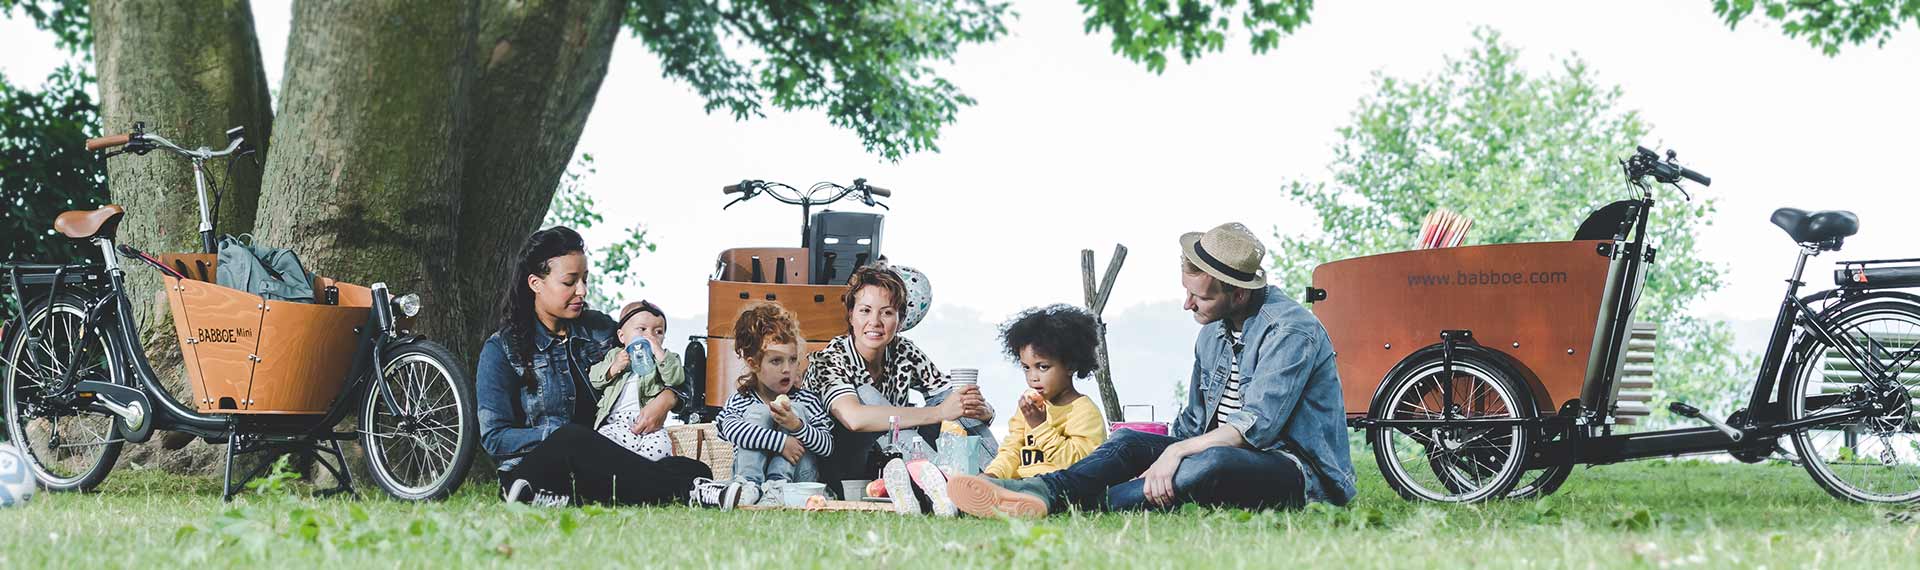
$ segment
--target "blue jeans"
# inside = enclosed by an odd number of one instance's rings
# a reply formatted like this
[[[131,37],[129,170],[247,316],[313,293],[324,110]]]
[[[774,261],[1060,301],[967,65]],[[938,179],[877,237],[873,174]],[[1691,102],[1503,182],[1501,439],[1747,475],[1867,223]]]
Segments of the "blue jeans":
[[[1232,447],[1214,447],[1183,459],[1174,476],[1175,499],[1171,507],[1187,503],[1245,508],[1294,508],[1304,505],[1304,476],[1294,460],[1279,453]],[[1153,509],[1143,495],[1144,480],[1137,480],[1178,438],[1121,429],[1088,456],[1063,470],[1039,476],[1054,495],[1049,502],[1064,500],[1087,511]]]
[[[829,483],[840,480],[875,479],[879,469],[870,463],[870,455],[876,447],[884,442],[889,435],[888,431],[860,432],[849,430],[836,422],[834,430],[834,453],[823,462],[822,473]],[[962,418],[959,423],[969,435],[977,435],[992,448],[989,453],[998,453],[998,440],[994,438],[989,425],[971,418]],[[938,425],[928,425],[903,429],[900,442],[903,448],[914,433],[918,433],[929,446],[937,448],[940,431]],[[859,385],[855,391],[862,405],[895,407],[877,388],[869,385]],[[948,390],[937,393],[928,398],[927,406],[936,406],[943,402],[952,392]],[[833,492],[840,492],[836,485],[828,485]]]
[[[797,465],[788,461],[781,453],[737,448],[734,452],[733,480],[760,483],[769,480],[786,480],[796,482],[816,482],[820,478],[816,467],[817,457],[810,452],[804,452]],[[766,404],[754,404],[745,411],[743,419],[753,425],[770,429],[778,429]],[[796,402],[794,411],[802,417],[809,417],[814,413],[808,405]]]

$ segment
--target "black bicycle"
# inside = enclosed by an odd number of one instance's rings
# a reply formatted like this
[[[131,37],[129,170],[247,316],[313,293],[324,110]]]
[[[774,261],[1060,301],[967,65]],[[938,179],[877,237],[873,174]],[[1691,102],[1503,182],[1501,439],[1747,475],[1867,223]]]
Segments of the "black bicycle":
[[[1853,212],[1777,209],[1771,219],[1797,243],[1800,251],[1779,306],[1767,349],[1745,405],[1723,421],[1683,402],[1671,402],[1670,411],[1706,426],[1622,434],[1615,427],[1646,411],[1623,401],[1622,380],[1633,376],[1635,392],[1651,386],[1651,340],[1636,337],[1631,321],[1647,270],[1657,258],[1646,231],[1657,185],[1710,184],[1710,179],[1646,148],[1620,162],[1638,197],[1598,211],[1574,241],[1478,246],[1377,256],[1323,265],[1308,299],[1338,297],[1355,289],[1340,277],[1374,267],[1368,278],[1385,277],[1379,267],[1420,267],[1407,283],[1408,297],[1363,299],[1375,307],[1478,295],[1482,287],[1429,287],[1435,264],[1467,259],[1468,279],[1475,259],[1571,270],[1505,274],[1528,289],[1501,289],[1469,316],[1435,307],[1429,346],[1404,346],[1407,355],[1383,375],[1363,415],[1348,422],[1365,431],[1388,483],[1408,499],[1451,502],[1542,496],[1556,491],[1576,464],[1605,464],[1641,458],[1723,452],[1750,464],[1778,456],[1799,464],[1835,497],[1870,503],[1920,502],[1920,425],[1914,413],[1920,382],[1920,296],[1893,289],[1920,287],[1920,258],[1841,262],[1832,289],[1802,295],[1807,259],[1836,250],[1859,229]],[[1365,314],[1365,308],[1317,306],[1337,343],[1410,318],[1407,314]],[[1372,359],[1403,354],[1375,343],[1340,354],[1344,381],[1362,381],[1362,374],[1347,374]],[[1590,337],[1547,334],[1559,327],[1593,331]],[[1592,277],[1592,288],[1560,287],[1569,279]],[[1453,323],[1480,318],[1480,332]],[[1516,319],[1502,315],[1524,313],[1545,319]],[[1583,308],[1598,305],[1597,318]]]
[[[142,155],[157,150],[187,158],[193,163],[201,217],[202,252],[153,256],[114,242],[124,211],[117,205],[59,215],[54,230],[100,247],[102,263],[0,265],[0,292],[20,310],[7,326],[0,361],[0,400],[4,401],[7,438],[24,449],[39,484],[53,491],[88,491],[104,481],[125,444],[147,442],[157,430],[170,431],[226,446],[225,499],[268,466],[265,461],[237,478],[233,461],[238,455],[295,453],[309,456],[338,481],[326,494],[353,489],[340,442],[359,439],[377,486],[398,499],[429,500],[447,497],[462,484],[478,440],[472,378],[447,349],[407,329],[420,308],[418,295],[392,295],[382,282],[363,287],[322,277],[314,279],[316,303],[274,300],[215,284],[218,268],[204,167],[209,160],[238,158],[248,151],[241,128],[232,129],[225,149],[184,148],[137,125],[134,132],[89,140],[88,149]],[[162,385],[143,348],[120,261],[122,255],[160,271],[194,402],[182,404]],[[335,431],[350,416],[356,417],[357,429]]]

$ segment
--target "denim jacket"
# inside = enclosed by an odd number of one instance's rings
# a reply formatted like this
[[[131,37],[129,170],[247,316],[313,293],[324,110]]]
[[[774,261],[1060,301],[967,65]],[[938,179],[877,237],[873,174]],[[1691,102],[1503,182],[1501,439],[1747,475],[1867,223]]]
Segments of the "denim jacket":
[[[1308,310],[1269,285],[1262,307],[1243,324],[1240,360],[1242,409],[1226,417],[1221,424],[1234,426],[1252,449],[1287,455],[1301,465],[1306,476],[1306,498],[1345,506],[1356,494],[1345,420],[1345,410],[1331,343],[1323,326]],[[1223,320],[1204,326],[1198,335],[1187,403],[1173,426],[1173,436],[1184,439],[1204,434],[1216,415],[1229,374],[1233,349]]]
[[[553,432],[568,423],[588,424],[593,418],[575,418],[576,400],[583,397],[597,402],[597,394],[578,392],[576,377],[584,379],[592,365],[598,363],[613,344],[617,344],[614,319],[598,311],[588,311],[580,317],[564,323],[568,333],[565,337],[554,337],[543,327],[536,325],[531,359],[532,373],[539,390],[530,390],[522,380],[523,366],[510,360],[508,338],[497,332],[488,338],[481,351],[476,377],[476,394],[482,446],[499,464],[501,470],[509,469]]]

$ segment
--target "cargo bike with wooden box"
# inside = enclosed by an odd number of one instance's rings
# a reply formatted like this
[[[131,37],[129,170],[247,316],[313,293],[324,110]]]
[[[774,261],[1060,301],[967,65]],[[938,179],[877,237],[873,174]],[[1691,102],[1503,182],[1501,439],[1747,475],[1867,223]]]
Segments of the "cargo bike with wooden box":
[[[1920,502],[1920,426],[1914,414],[1920,379],[1920,297],[1897,289],[1920,286],[1920,259],[1840,262],[1834,288],[1801,295],[1807,259],[1839,248],[1857,231],[1858,219],[1850,212],[1779,209],[1772,218],[1800,247],[1761,365],[1744,405],[1723,420],[1678,401],[1668,409],[1705,426],[1635,432],[1620,427],[1647,415],[1653,395],[1653,329],[1632,321],[1647,272],[1658,258],[1647,233],[1655,186],[1690,180],[1705,186],[1709,179],[1645,148],[1620,163],[1636,196],[1595,211],[1572,241],[1489,245],[1409,251],[1337,261],[1317,267],[1306,296],[1333,339],[1350,426],[1363,430],[1389,486],[1408,499],[1449,502],[1544,496],[1557,490],[1574,466],[1687,454],[1726,453],[1745,463],[1776,457],[1802,465],[1818,484],[1838,498],[1871,503]]]
[[[55,491],[89,491],[105,479],[125,444],[147,442],[159,429],[226,446],[224,497],[230,497],[268,465],[265,461],[236,478],[235,457],[252,454],[302,453],[333,475],[338,485],[322,492],[351,491],[352,480],[341,442],[358,439],[374,482],[393,497],[410,500],[443,499],[459,487],[470,465],[477,436],[471,377],[446,349],[407,329],[420,304],[416,295],[394,295],[381,282],[366,287],[315,276],[313,303],[277,300],[215,284],[218,273],[206,164],[224,157],[229,163],[248,152],[241,128],[232,129],[225,149],[186,149],[137,125],[134,132],[89,140],[88,150],[111,150],[107,156],[161,151],[191,160],[199,203],[201,252],[151,256],[114,240],[126,212],[117,205],[59,215],[53,228],[71,239],[87,241],[100,248],[101,263],[0,265],[0,287],[18,310],[6,330],[0,361],[0,399],[5,405],[6,437],[24,450],[40,485]],[[163,385],[143,349],[130,296],[149,293],[129,290],[120,258],[159,272],[193,401],[178,402]],[[336,429],[351,416],[350,430]]]
[[[848,186],[827,182],[817,183],[805,191],[773,181],[747,180],[723,187],[723,195],[735,196],[722,210],[763,195],[801,208],[801,247],[740,247],[721,251],[708,281],[709,302],[706,334],[692,335],[685,357],[694,401],[681,418],[689,423],[712,421],[734,389],[736,379],[746,372],[746,363],[735,354],[732,336],[735,318],[751,303],[777,302],[798,316],[801,332],[802,370],[807,365],[806,356],[825,347],[832,338],[847,332],[847,314],[842,298],[853,269],[879,261],[884,215],[875,212],[827,211],[816,212],[812,209],[850,200],[866,206],[889,209],[879,198],[892,197],[891,190],[870,185],[862,177]]]

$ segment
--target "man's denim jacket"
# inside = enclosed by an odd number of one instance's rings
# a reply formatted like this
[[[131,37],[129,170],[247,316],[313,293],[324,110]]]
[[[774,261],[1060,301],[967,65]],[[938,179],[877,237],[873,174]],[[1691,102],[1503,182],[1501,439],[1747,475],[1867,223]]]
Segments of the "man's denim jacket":
[[[1306,499],[1345,506],[1356,494],[1342,394],[1329,335],[1311,312],[1269,285],[1261,308],[1244,322],[1239,366],[1242,409],[1224,418],[1222,425],[1238,429],[1250,448],[1287,455],[1301,465],[1306,477]],[[1173,436],[1184,439],[1200,435],[1211,426],[1224,391],[1232,360],[1232,344],[1222,320],[1204,326],[1197,339],[1187,404],[1173,425]]]

